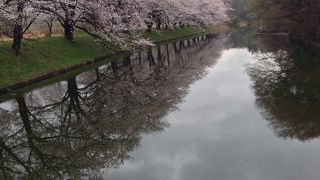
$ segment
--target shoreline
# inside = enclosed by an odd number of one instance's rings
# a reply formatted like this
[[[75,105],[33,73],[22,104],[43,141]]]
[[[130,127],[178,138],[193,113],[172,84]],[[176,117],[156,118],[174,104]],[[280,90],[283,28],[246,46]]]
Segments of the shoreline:
[[[27,78],[20,81],[16,81],[0,88],[0,100],[11,92],[19,91],[23,91],[25,89],[29,89],[26,87],[40,84],[44,81],[48,81],[52,79],[58,78],[67,74],[76,71],[80,71],[84,68],[97,65],[101,65],[109,63],[113,60],[115,60],[130,54],[130,52],[116,51],[110,51],[112,52],[107,52],[103,55],[98,54],[95,58],[88,58],[85,60],[81,60],[77,63],[75,63],[62,67],[64,68],[54,69],[54,68],[50,71],[46,71],[46,72],[31,78]],[[150,34],[150,39],[156,44],[168,42],[186,38],[201,35],[206,33],[192,28],[194,31],[187,30],[187,33],[178,34],[177,31],[163,32],[160,33],[154,32]]]

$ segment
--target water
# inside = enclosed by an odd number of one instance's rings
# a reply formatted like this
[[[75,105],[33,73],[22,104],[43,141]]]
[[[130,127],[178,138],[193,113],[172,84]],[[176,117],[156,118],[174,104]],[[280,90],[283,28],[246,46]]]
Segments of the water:
[[[283,37],[252,37],[246,34],[235,33],[230,35],[202,37],[161,45],[150,50],[135,53],[131,56],[54,84],[15,96],[10,100],[0,104],[0,121],[1,173],[0,178],[66,179],[157,180],[230,179],[249,180],[263,179],[292,180],[312,180],[319,179],[320,155],[320,143],[319,139],[320,131],[320,80],[318,75],[320,58],[320,51],[297,42],[289,42]]]

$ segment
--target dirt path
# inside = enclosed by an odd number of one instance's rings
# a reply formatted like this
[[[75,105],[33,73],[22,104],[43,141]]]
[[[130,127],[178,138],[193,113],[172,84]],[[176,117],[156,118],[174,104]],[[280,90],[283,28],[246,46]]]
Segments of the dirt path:
[[[24,35],[24,39],[32,40],[33,39],[37,39],[47,37],[49,36],[45,33],[27,33]],[[11,41],[14,39],[12,38],[7,36],[1,35],[0,36],[0,41],[5,42]],[[56,33],[51,35],[53,36],[51,37],[57,37],[64,36],[60,33]]]

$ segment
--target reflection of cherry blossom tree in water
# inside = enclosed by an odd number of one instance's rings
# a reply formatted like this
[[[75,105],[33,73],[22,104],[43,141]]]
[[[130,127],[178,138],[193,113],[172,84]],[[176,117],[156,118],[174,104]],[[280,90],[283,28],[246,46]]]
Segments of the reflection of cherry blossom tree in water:
[[[219,56],[225,42],[225,38],[218,38],[214,41],[209,37],[199,37],[192,41],[185,40],[175,44],[179,52],[175,51],[172,44],[159,46],[149,50],[138,53],[124,59],[83,74],[65,81],[22,95],[18,95],[12,100],[13,108],[9,111],[0,113],[0,157],[1,171],[0,178],[7,179],[63,179],[67,178],[74,179],[83,179],[88,178],[97,179],[102,177],[101,169],[116,168],[129,158],[129,152],[133,151],[139,144],[143,134],[159,132],[169,125],[164,118],[169,112],[173,111],[187,93],[188,87],[191,83],[203,77],[207,67],[214,65],[215,58]],[[150,57],[154,57],[154,62],[150,63]]]

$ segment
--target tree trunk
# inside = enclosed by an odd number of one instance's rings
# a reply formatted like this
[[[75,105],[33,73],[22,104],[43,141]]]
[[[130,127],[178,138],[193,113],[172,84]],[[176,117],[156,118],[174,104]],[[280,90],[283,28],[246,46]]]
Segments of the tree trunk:
[[[30,120],[28,107],[23,96],[19,95],[21,96],[16,97],[16,100],[18,104],[19,108],[19,112],[21,119],[23,123],[29,145],[31,150],[34,151],[37,156],[43,161],[43,154],[40,150],[36,145],[35,143],[35,139],[37,138],[33,132],[33,131]]]
[[[157,54],[158,62],[159,66],[160,64],[163,65],[162,60],[161,46],[159,45],[157,45]]]
[[[148,57],[150,67],[157,65],[156,64],[152,53],[152,49],[150,47],[147,52],[147,59]]]
[[[73,41],[74,39],[75,25],[75,21],[74,19],[75,15],[76,5],[73,5],[69,4],[68,7],[71,10],[66,11],[65,20],[63,22],[65,38],[70,41]]]
[[[20,55],[21,43],[23,36],[23,30],[22,26],[23,22],[23,15],[24,3],[20,1],[19,2],[17,6],[17,10],[18,16],[15,22],[14,28],[13,31],[13,41],[12,48],[15,52],[16,56]]]
[[[166,46],[167,60],[168,65],[170,66],[170,56],[169,49],[169,45],[167,42]]]
[[[46,21],[48,28],[49,32],[48,36],[51,37],[52,35],[53,22],[51,21]]]
[[[141,57],[142,59],[141,55],[141,51],[138,52],[139,65],[141,65]]]
[[[152,22],[148,22],[147,25],[147,32],[150,33],[152,32],[152,28],[153,24]]]
[[[117,73],[118,70],[118,68],[119,70],[118,65],[116,61],[112,61],[111,64],[111,68],[112,66],[113,73]]]
[[[165,25],[165,29],[168,29],[169,27],[167,23]]]
[[[100,73],[99,68],[95,68],[96,80],[99,81],[101,80],[101,76]]]
[[[161,21],[159,20],[157,20],[156,26],[157,30],[160,30],[161,28]]]
[[[81,115],[85,113],[82,110],[80,100],[80,96],[78,87],[76,79],[76,77],[70,78],[72,79],[67,80],[68,90],[67,88],[67,93],[70,100],[69,101],[69,105],[70,109],[69,113],[68,111],[66,112],[71,114],[74,113],[77,121],[78,123],[81,122]],[[67,117],[66,115],[65,117]]]
[[[184,28],[184,23],[181,23],[180,21],[179,26],[180,28]]]
[[[53,25],[49,26],[49,37],[52,37],[52,26]]]
[[[65,21],[64,24],[64,34],[66,39],[72,41],[74,40],[74,29],[75,29],[73,24],[71,20],[67,21]]]

